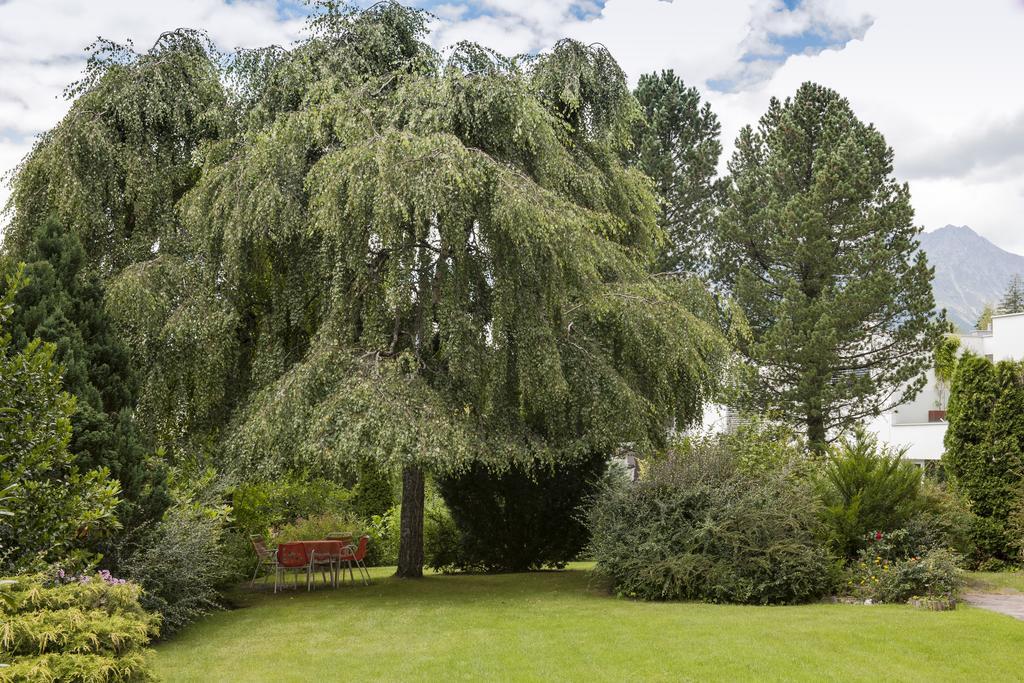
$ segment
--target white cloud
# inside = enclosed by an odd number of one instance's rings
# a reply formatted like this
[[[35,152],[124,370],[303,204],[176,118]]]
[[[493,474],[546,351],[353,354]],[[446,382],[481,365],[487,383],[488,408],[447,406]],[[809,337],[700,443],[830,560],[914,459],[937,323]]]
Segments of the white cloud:
[[[0,171],[4,175],[30,150],[34,135],[53,126],[69,108],[62,95],[64,88],[80,76],[85,62],[84,48],[100,36],[121,42],[131,39],[139,50],[148,49],[163,31],[181,27],[205,29],[221,49],[288,43],[296,38],[302,21],[279,19],[274,1],[253,0],[228,3],[221,0],[180,0],[173,2],[140,2],[104,0],[9,0],[0,4]],[[8,191],[6,185],[0,189],[0,207],[6,200]]]
[[[1024,89],[1018,86],[1024,56],[1024,3],[1007,0],[979,0],[970,4],[946,0],[806,0],[790,11],[777,0],[609,0],[602,5],[593,0],[450,0],[434,8],[432,43],[441,48],[463,39],[474,40],[506,54],[538,51],[566,36],[607,45],[633,82],[644,72],[673,67],[687,82],[702,88],[722,120],[726,154],[741,124],[755,123],[772,96],[791,96],[802,81],[814,80],[846,95],[860,117],[877,125],[895,150],[897,176],[910,182],[919,222],[931,229],[949,223],[968,224],[1006,248],[1024,251],[1024,173]],[[192,0],[161,4],[106,0],[10,0],[0,6],[0,169],[9,168],[30,146],[28,135],[51,127],[67,108],[59,93],[81,71],[81,48],[100,34],[113,39],[133,38],[140,48],[148,47],[162,30],[182,26],[206,28],[221,47],[288,42],[297,35],[297,21],[281,22],[270,0]],[[780,46],[809,33],[823,38],[807,54],[779,55]],[[711,89],[725,79],[737,87],[732,93]]]

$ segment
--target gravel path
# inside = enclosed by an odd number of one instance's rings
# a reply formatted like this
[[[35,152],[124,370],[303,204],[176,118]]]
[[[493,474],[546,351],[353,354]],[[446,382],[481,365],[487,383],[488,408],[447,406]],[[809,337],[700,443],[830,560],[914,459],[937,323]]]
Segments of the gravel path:
[[[962,597],[965,602],[974,606],[1008,615],[1024,621],[1024,593],[996,593],[966,592]]]

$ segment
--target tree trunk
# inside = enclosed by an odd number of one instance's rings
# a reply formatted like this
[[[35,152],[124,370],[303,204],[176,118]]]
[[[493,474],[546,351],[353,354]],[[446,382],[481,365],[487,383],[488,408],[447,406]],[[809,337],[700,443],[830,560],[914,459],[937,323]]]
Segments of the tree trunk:
[[[402,498],[400,528],[400,543],[396,576],[403,578],[421,578],[423,574],[424,553],[423,546],[424,490],[424,473],[419,467],[410,465],[405,467],[402,474]]]
[[[813,454],[820,455],[824,454],[827,448],[827,436],[823,417],[819,411],[811,411],[807,418],[807,429],[808,445]]]

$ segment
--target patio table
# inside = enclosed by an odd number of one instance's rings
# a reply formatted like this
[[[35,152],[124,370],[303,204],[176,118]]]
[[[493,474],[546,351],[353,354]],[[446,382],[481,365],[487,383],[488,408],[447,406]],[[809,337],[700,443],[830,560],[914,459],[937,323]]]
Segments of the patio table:
[[[332,566],[332,572],[331,581],[335,586],[337,582],[337,573],[340,569],[340,565],[339,558],[342,556],[344,548],[349,544],[340,538],[336,540],[309,540],[297,541],[304,546],[307,557],[326,558],[331,558],[333,561],[338,562],[338,566]]]

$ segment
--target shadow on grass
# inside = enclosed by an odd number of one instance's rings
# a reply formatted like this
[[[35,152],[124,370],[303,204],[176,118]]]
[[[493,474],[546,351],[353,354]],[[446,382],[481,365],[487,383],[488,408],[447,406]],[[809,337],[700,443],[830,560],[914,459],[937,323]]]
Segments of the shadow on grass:
[[[371,585],[346,581],[338,587],[325,586],[319,575],[312,591],[306,591],[305,577],[300,575],[298,588],[294,588],[294,579],[290,576],[287,587],[274,594],[272,580],[266,583],[258,582],[251,589],[248,583],[237,585],[224,596],[230,609],[243,609],[260,606],[267,606],[299,599],[314,604],[329,602],[357,603],[362,607],[373,605],[391,606],[395,603],[406,605],[419,603],[456,602],[501,603],[510,600],[538,599],[561,595],[607,599],[611,598],[607,582],[587,567],[571,567],[560,570],[546,570],[516,573],[426,573],[421,579],[405,579],[394,577],[394,567],[375,567],[370,569]]]

